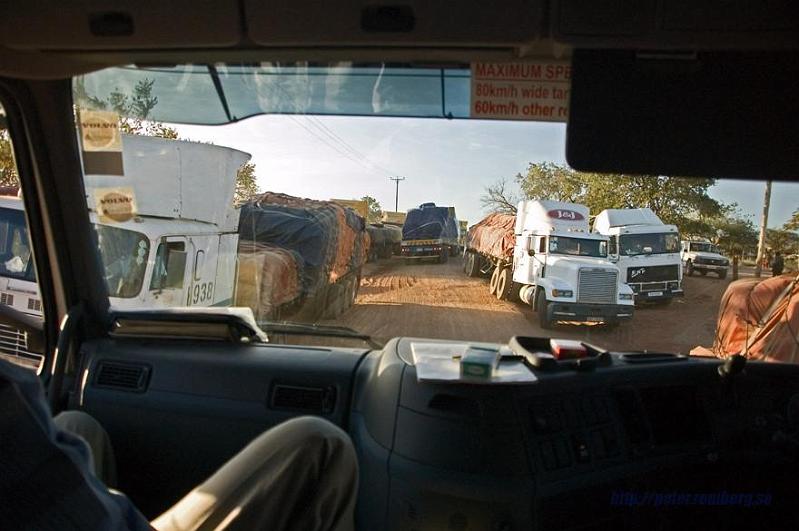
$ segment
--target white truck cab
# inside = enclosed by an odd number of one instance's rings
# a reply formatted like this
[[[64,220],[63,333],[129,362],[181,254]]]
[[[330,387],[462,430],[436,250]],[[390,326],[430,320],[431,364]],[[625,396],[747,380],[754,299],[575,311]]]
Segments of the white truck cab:
[[[596,216],[593,226],[593,232],[607,236],[609,240],[609,259],[618,265],[622,279],[633,289],[637,302],[654,302],[669,303],[673,297],[683,296],[679,230],[675,225],[664,224],[656,214],[649,208],[637,209],[606,209]]]
[[[229,148],[205,144],[140,136],[123,135],[124,176],[85,175],[87,198],[91,219],[95,224],[112,308],[121,308],[230,305],[234,297],[237,261],[239,211],[233,205],[237,169],[250,158],[249,154]],[[103,197],[132,194],[136,212],[127,219],[112,219],[98,211]]]
[[[692,276],[694,272],[697,272],[704,277],[708,272],[714,272],[721,279],[726,278],[730,262],[729,259],[722,255],[716,245],[712,244],[709,240],[704,239],[702,240],[685,240],[681,242],[681,258],[685,274]]]
[[[234,298],[237,264],[239,210],[233,206],[236,172],[250,157],[248,153],[212,145],[140,136],[123,135],[123,159],[124,175],[86,175],[85,180],[90,219],[95,227],[111,307],[119,309],[139,309],[143,307],[230,306]],[[32,260],[23,204],[21,198],[2,196],[0,200],[0,302],[30,315],[42,316],[41,303]],[[24,333],[0,324],[0,354],[18,361],[24,357],[42,357],[28,351]],[[132,205],[131,212],[123,216],[101,212],[103,198],[121,199]]]
[[[608,237],[589,232],[589,209],[582,205],[546,200],[523,201],[518,204],[515,228],[516,241],[513,258],[513,281],[520,286],[519,297],[525,302],[532,305],[538,313],[539,325],[548,329],[554,321],[607,323],[613,325],[632,318],[634,310],[634,296],[632,290],[620,279],[618,267],[608,260]]]
[[[38,317],[42,316],[41,300],[38,287],[22,200],[15,196],[0,196],[0,303],[26,314]],[[0,324],[0,358],[38,370],[41,365],[42,355],[29,351],[26,333],[5,324]]]

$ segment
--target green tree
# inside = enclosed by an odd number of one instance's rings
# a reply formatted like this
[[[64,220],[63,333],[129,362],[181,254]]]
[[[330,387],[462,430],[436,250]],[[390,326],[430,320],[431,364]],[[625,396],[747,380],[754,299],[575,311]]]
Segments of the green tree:
[[[359,200],[367,202],[368,212],[367,221],[370,223],[377,223],[381,221],[383,212],[380,203],[374,198],[370,196],[364,196]]]
[[[564,165],[559,165],[551,162],[529,163],[526,175],[516,174],[515,180],[525,198],[530,199],[545,199],[569,202],[582,202],[586,191],[586,174],[579,173]]]
[[[255,164],[251,162],[247,162],[238,169],[234,200],[235,204],[239,205],[252,199],[260,193],[255,173]]]
[[[585,204],[594,214],[609,208],[651,208],[665,223],[676,224],[686,233],[706,233],[710,228],[704,219],[722,215],[723,205],[709,196],[708,191],[716,180],[708,178],[690,178],[648,175],[603,174],[578,172],[566,166],[549,162],[529,164],[526,174],[517,174],[515,180],[524,199],[547,199]],[[481,199],[484,206],[490,210],[510,212],[516,211],[513,193],[508,191],[507,183],[503,180],[488,187]]]
[[[730,255],[742,256],[745,251],[756,252],[758,241],[758,231],[753,222],[742,215],[734,204],[724,208],[724,212],[719,215],[706,218],[701,221],[707,227],[702,235],[710,239]]]
[[[75,101],[79,108],[88,108],[96,110],[114,110],[120,117],[120,129],[123,133],[174,139],[178,138],[177,130],[160,122],[149,119],[151,111],[158,105],[158,98],[152,94],[155,81],[147,78],[141,80],[136,83],[131,94],[127,94],[116,88],[109,94],[107,100],[88,93],[83,78],[78,78],[75,84],[73,95]]]
[[[793,213],[788,221],[783,225],[783,229],[793,231],[799,230],[799,208],[793,212]]]
[[[18,186],[18,175],[13,153],[12,145],[7,130],[3,129],[0,132],[0,186]]]
[[[799,252],[799,235],[791,231],[776,229],[767,229],[766,238],[766,243],[771,252],[779,252],[784,255]]]

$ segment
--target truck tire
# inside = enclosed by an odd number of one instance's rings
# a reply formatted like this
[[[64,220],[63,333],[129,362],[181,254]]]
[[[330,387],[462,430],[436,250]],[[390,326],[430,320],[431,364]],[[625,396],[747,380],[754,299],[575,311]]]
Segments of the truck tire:
[[[468,252],[466,256],[465,263],[465,272],[467,276],[472,277],[476,277],[480,276],[480,260],[479,256],[472,252]]]
[[[536,309],[538,316],[538,320],[540,328],[546,330],[552,329],[553,322],[549,319],[547,311],[549,304],[543,291],[544,290],[539,290],[536,297]]]
[[[491,276],[489,283],[489,293],[496,296],[499,277],[499,273],[500,267],[494,267]]]
[[[502,267],[499,272],[497,280],[496,295],[497,299],[502,300],[509,300],[511,297],[511,293],[514,284],[512,280],[511,271],[509,267]]]
[[[685,270],[685,274],[689,276],[693,276],[694,270],[694,269],[693,265],[691,261],[686,262]]]
[[[718,274],[719,279],[725,279],[727,275],[727,271],[725,270],[721,270],[717,272]]]
[[[442,253],[439,257],[438,262],[442,264],[447,263],[449,255],[449,250],[446,246],[442,251]]]
[[[698,271],[701,277],[702,276],[706,276],[707,272],[707,271],[703,269],[699,269]]]

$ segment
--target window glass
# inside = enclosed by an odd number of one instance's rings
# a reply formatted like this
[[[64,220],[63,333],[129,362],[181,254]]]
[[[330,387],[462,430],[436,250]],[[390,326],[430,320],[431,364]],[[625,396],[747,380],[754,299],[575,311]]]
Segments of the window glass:
[[[0,304],[27,315],[43,319],[42,302],[38,284],[30,236],[25,214],[16,162],[14,156],[11,131],[5,128],[6,118],[4,108],[0,106],[0,154]],[[41,352],[34,352],[27,333],[8,324],[0,323],[0,358],[40,372],[42,368],[44,358]]]
[[[131,230],[101,225],[95,225],[102,262],[104,268],[105,280],[110,297],[129,298],[136,297],[141,291],[149,257],[150,243],[145,235]]]

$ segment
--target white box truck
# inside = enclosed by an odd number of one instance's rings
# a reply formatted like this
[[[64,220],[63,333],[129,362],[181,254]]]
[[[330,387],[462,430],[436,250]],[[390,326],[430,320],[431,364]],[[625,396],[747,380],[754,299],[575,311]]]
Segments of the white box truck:
[[[519,202],[514,221],[508,216],[493,214],[470,228],[466,244],[465,261],[466,274],[477,277],[481,272],[492,270],[489,290],[499,298],[518,298],[536,310],[540,327],[548,329],[557,321],[615,324],[632,319],[634,312],[634,296],[631,288],[620,279],[618,267],[608,260],[608,237],[589,232],[589,209],[583,205],[547,200],[532,200]]]
[[[596,216],[593,225],[593,232],[609,237],[609,257],[619,268],[621,277],[633,290],[637,302],[656,302],[667,305],[675,297],[683,295],[680,253],[680,238],[678,228],[674,225],[665,224],[650,208],[636,209],[606,209]]]

